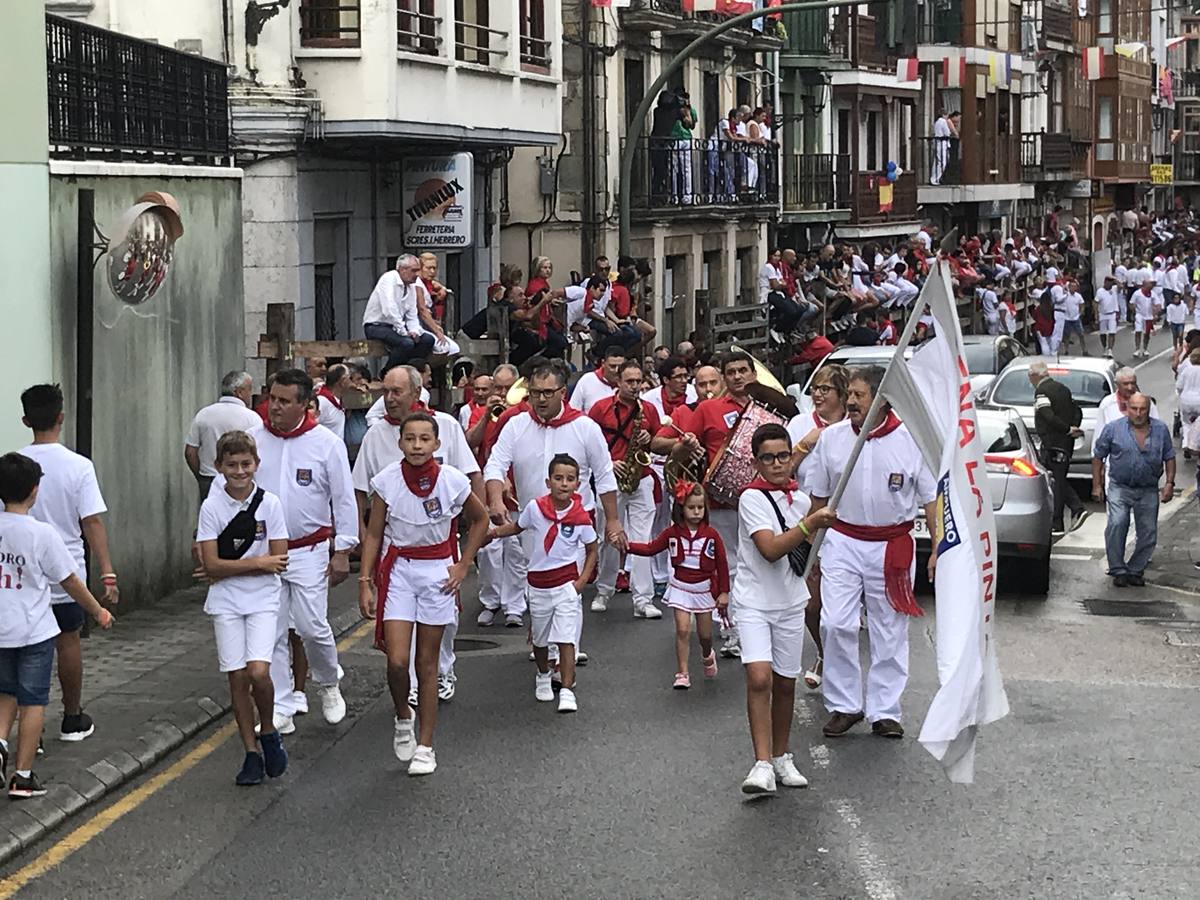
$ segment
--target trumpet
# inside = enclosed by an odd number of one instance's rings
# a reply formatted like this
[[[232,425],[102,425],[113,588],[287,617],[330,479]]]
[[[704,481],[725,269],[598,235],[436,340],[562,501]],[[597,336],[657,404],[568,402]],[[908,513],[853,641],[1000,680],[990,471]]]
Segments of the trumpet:
[[[497,420],[507,409],[506,405],[502,403],[494,403],[489,408],[489,412],[490,416],[493,421]]]

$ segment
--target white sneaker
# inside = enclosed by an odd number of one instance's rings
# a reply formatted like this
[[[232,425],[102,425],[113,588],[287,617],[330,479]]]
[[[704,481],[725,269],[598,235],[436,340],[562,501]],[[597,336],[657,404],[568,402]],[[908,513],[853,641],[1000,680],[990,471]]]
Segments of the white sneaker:
[[[785,786],[796,788],[803,788],[808,786],[808,779],[800,773],[793,762],[793,756],[790,752],[778,757],[773,758],[771,762],[776,780]]]
[[[552,685],[552,673],[548,671],[545,674],[539,673],[535,676],[535,697],[537,701],[544,702],[548,702],[553,701],[554,697]]]
[[[309,711],[307,696],[305,692],[301,690],[295,690],[292,695],[293,703],[295,707],[295,715],[306,715]]]
[[[344,679],[345,675],[344,670],[340,664],[338,664],[337,669],[337,681],[339,682]]]
[[[438,695],[439,701],[448,702],[454,698],[456,690],[456,676],[452,671],[444,674],[439,673],[438,678]]]
[[[657,619],[661,619],[663,614],[661,610],[650,601],[634,609],[634,618]]]
[[[292,716],[287,715],[277,712],[273,713],[273,723],[277,732],[282,735],[291,734],[295,732],[295,724]],[[260,733],[260,727],[256,724],[255,729],[256,734]]]
[[[494,624],[496,617],[496,612],[497,611],[485,608],[479,614],[477,618],[477,625],[484,627],[488,627]]]
[[[398,760],[402,762],[408,762],[413,759],[416,748],[416,743],[414,727],[415,716],[407,719],[395,718],[394,723],[393,750]]]
[[[587,665],[589,660],[588,654],[583,650],[577,647],[576,652],[576,663],[577,667],[583,667]]]
[[[332,725],[340,723],[346,716],[347,708],[337,683],[329,685],[322,685],[318,687],[318,694],[321,702],[322,712],[326,722]]]
[[[597,594],[591,603],[590,608],[592,612],[606,612],[608,607],[608,597],[601,594]]]
[[[524,625],[523,616],[516,614],[508,614],[505,618],[505,626],[509,628],[518,628]]]
[[[776,782],[775,773],[771,763],[764,761],[757,761],[744,780],[741,787],[742,793],[748,795],[773,795],[776,790]]]
[[[720,650],[720,655],[725,658],[733,658],[740,657],[741,650],[739,638],[735,636],[725,639]]]
[[[432,774],[436,769],[437,765],[435,753],[431,747],[418,745],[412,758],[408,771],[409,776],[419,776]]]
[[[576,712],[578,708],[575,694],[573,690],[564,688],[559,691],[559,700],[557,712],[562,713],[567,713]]]

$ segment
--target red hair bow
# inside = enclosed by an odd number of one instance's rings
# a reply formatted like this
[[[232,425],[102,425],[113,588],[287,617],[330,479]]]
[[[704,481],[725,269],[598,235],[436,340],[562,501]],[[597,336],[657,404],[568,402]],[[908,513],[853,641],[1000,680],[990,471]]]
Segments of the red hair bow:
[[[686,501],[687,497],[691,495],[697,486],[695,482],[683,479],[675,481],[674,490],[674,496],[675,502],[681,505]]]

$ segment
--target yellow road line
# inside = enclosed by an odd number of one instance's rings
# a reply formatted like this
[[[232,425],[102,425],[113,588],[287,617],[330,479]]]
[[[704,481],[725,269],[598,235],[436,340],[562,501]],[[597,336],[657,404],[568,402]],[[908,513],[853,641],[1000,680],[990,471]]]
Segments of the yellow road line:
[[[189,771],[210,755],[222,744],[237,733],[236,722],[229,722],[175,763],[97,814],[43,852],[34,860],[13,874],[0,880],[0,900],[7,900],[32,881],[46,874],[59,865],[75,852],[85,846],[126,815],[135,810],[161,789]],[[373,622],[363,622],[336,644],[339,651],[344,651],[373,630]]]

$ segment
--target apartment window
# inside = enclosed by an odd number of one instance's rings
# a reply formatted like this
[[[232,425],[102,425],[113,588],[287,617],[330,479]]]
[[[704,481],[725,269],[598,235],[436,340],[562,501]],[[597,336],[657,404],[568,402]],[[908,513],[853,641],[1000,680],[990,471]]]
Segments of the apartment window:
[[[634,56],[626,56],[623,64],[624,84],[625,120],[626,128],[633,121],[637,108],[645,93],[645,64],[642,58]]]
[[[1113,119],[1113,98],[1109,96],[1099,96],[1097,100],[1097,132],[1095,150],[1095,157],[1097,161],[1114,161],[1114,149],[1113,138],[1114,134]]]
[[[301,44],[305,47],[360,47],[360,21],[359,0],[302,0],[300,7],[301,33]]]
[[[545,71],[550,69],[550,46],[546,36],[545,8],[544,0],[521,0],[520,7],[521,39],[520,61],[523,68]]]
[[[1098,9],[1098,19],[1097,34],[1106,36],[1112,34],[1112,0],[1099,0]]]
[[[398,0],[397,15],[397,45],[399,50],[426,55],[438,55],[441,38],[438,34],[441,19],[434,14],[434,0]]]
[[[713,135],[718,123],[727,111],[720,108],[720,78],[719,73],[706,71],[702,73],[702,111],[704,135]]]
[[[866,125],[866,171],[874,172],[881,168],[879,161],[878,145],[879,141],[879,112],[867,112]]]
[[[497,65],[500,58],[508,52],[502,46],[509,34],[489,27],[488,0],[455,0],[455,24],[456,58],[460,61],[490,66]]]

